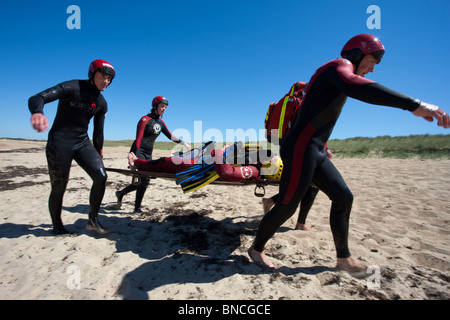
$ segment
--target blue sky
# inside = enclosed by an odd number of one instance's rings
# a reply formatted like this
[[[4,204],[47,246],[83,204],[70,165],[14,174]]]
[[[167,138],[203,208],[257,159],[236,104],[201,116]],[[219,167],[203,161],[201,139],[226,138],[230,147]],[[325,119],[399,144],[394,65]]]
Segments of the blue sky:
[[[48,133],[37,133],[30,127],[27,101],[30,96],[65,80],[87,78],[88,63],[97,58],[108,60],[116,67],[117,76],[104,94],[109,106],[105,127],[105,140],[134,139],[138,120],[149,111],[152,98],[158,95],[167,97],[170,104],[163,118],[171,131],[179,134],[186,140],[208,140],[210,131],[225,137],[227,130],[256,131],[263,128],[265,113],[270,102],[278,101],[295,81],[308,81],[316,69],[327,61],[337,58],[344,43],[358,33],[371,33],[379,37],[386,47],[386,55],[369,78],[398,91],[437,105],[449,112],[450,66],[448,58],[450,51],[450,2],[446,0],[397,1],[333,0],[250,0],[94,1],[71,0],[67,1],[18,1],[3,3],[0,15],[0,37],[2,44],[0,67],[3,81],[0,87],[2,123],[0,137],[46,139]],[[402,110],[368,104],[349,98],[330,138],[341,139],[352,137],[399,136],[418,134],[450,134],[446,130]],[[71,14],[66,12],[70,4],[80,7],[81,29],[69,29],[66,23]],[[380,29],[369,29],[366,22],[373,14],[366,11],[371,4],[380,7]],[[57,102],[46,104],[44,111],[51,123],[56,112]],[[212,136],[217,142],[221,137]]]

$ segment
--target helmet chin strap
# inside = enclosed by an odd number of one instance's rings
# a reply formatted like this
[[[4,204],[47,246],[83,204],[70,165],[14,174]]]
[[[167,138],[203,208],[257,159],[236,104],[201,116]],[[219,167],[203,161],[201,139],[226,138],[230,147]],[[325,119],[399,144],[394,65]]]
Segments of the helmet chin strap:
[[[357,74],[357,72],[359,68],[361,61],[357,62],[359,63],[353,63],[352,61],[352,63],[354,67],[354,72],[352,73]]]
[[[345,53],[344,58],[348,60],[353,64],[354,68],[354,74],[356,74],[360,64],[364,58],[365,56],[360,49],[353,49]]]

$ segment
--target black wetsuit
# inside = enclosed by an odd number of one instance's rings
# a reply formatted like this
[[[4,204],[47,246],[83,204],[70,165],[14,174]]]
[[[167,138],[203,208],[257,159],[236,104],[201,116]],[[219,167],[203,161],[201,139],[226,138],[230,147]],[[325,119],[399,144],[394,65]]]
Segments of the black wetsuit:
[[[154,144],[161,132],[169,139],[177,143],[181,143],[183,141],[171,134],[166,125],[159,115],[149,114],[141,118],[137,126],[136,138],[130,150],[132,152],[139,158],[145,160],[152,160],[152,155]],[[135,210],[137,213],[140,209],[141,203],[149,183],[149,179],[141,177],[139,185],[132,184],[120,191],[119,190],[116,194],[120,203],[123,197],[128,193],[136,190]]]
[[[51,193],[49,199],[49,208],[54,228],[59,228],[63,226],[61,218],[63,196],[67,185],[72,160],[76,161],[89,175],[92,179],[93,183],[90,194],[90,205],[89,212],[90,216],[97,216],[104,194],[107,177],[102,159],[103,135],[104,121],[107,110],[107,103],[100,91],[88,80],[71,80],[59,84],[29,98],[29,109],[32,114],[43,113],[44,104],[54,101],[59,99],[57,113],[48,137],[46,153],[51,183]],[[94,117],[93,146],[88,136],[88,126],[92,117]]]
[[[283,223],[293,215],[300,201],[312,182],[332,200],[330,216],[330,222],[338,258],[346,258],[351,256],[348,246],[349,217],[353,200],[353,196],[342,177],[326,154],[325,145],[329,138],[347,98],[351,97],[369,103],[394,107],[412,111],[419,107],[420,101],[389,89],[379,84],[353,73],[354,68],[350,61],[343,59],[337,59],[329,62],[319,68],[312,77],[308,85],[299,113],[291,130],[283,140],[281,147],[280,154],[283,161],[283,171],[279,191],[279,200],[272,209],[265,215],[260,224],[254,243],[254,249],[262,252],[266,243]]]

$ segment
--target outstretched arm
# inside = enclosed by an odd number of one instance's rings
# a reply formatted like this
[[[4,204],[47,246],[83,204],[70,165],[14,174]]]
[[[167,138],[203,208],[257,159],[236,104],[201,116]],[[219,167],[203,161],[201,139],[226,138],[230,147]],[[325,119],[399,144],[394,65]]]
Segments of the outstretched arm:
[[[163,134],[169,139],[174,142],[182,144],[189,150],[192,150],[192,147],[185,142],[180,139],[172,134],[168,129],[167,126],[163,120],[161,118],[161,123],[163,124],[162,129]]]
[[[364,78],[360,76],[353,74],[352,69],[348,64],[339,61],[336,68],[337,76],[332,78],[337,86],[350,97],[373,104],[384,105],[403,109],[411,111],[416,116],[422,117],[431,122],[436,118],[439,126],[446,128],[450,128],[450,122],[449,115],[440,108],[434,105],[420,101],[411,97],[395,91],[380,84]]]

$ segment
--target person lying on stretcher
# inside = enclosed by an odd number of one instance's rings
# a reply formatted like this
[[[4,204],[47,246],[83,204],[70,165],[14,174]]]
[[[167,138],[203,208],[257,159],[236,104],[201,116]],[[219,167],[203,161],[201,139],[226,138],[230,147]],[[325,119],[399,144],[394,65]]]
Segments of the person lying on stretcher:
[[[277,156],[273,156],[269,150],[265,150],[258,145],[244,145],[240,142],[225,146],[216,149],[214,142],[209,142],[201,147],[192,150],[186,153],[170,157],[163,157],[156,160],[146,160],[140,159],[132,154],[128,158],[130,166],[136,170],[154,172],[171,173],[177,175],[177,184],[180,184],[185,192],[195,190],[219,178],[224,181],[235,182],[242,182],[247,180],[260,179],[280,180],[282,166],[281,159]]]

